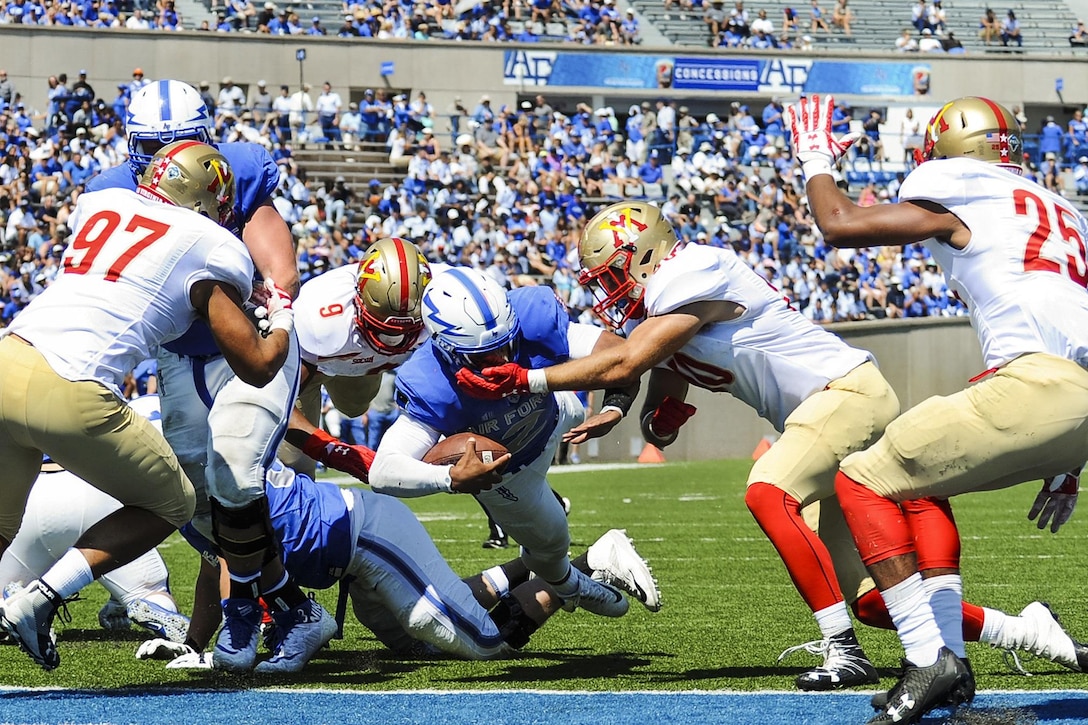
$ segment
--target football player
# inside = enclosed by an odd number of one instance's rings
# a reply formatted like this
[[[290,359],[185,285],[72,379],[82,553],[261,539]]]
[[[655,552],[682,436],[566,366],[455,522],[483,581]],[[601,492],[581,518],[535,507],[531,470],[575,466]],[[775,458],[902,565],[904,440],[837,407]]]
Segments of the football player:
[[[564,603],[541,578],[531,578],[525,564],[517,558],[461,581],[448,565],[415,515],[400,500],[361,488],[345,489],[331,483],[317,482],[276,462],[268,469],[268,491],[273,524],[283,548],[286,566],[302,585],[321,590],[339,583],[350,598],[356,617],[388,647],[401,653],[430,654],[441,652],[468,659],[493,659],[525,646],[530,636]],[[582,575],[626,583],[629,588],[643,587],[659,600],[653,576],[623,531],[612,529],[573,562]],[[167,667],[208,667],[218,653],[201,654],[199,641],[180,644],[158,639],[141,644],[136,658],[175,659]],[[190,526],[182,531],[212,561],[216,550]],[[217,580],[213,570],[205,584],[214,588]],[[214,630],[214,625],[200,624],[202,631]]]
[[[197,490],[197,525],[220,544],[233,583],[228,597],[222,600],[226,622],[219,635],[217,668],[246,672],[254,667],[261,610],[257,598],[262,595],[284,630],[295,629],[287,648],[297,648],[305,659],[334,624],[331,616],[306,596],[288,576],[273,543],[263,491],[265,467],[282,440],[286,420],[297,393],[299,361],[296,336],[291,335],[292,351],[274,382],[259,388],[234,375],[224,355],[203,324],[199,324],[158,349],[164,434]],[[297,261],[290,231],[270,201],[279,179],[278,168],[264,147],[249,143],[224,143],[216,146],[234,169],[237,188],[232,214],[223,224],[244,242],[258,274],[277,281],[289,301],[298,293]],[[162,80],[150,83],[132,95],[125,121],[130,163],[105,171],[90,182],[88,189],[133,188],[153,153],[165,143],[188,138],[212,144],[212,115],[195,88],[179,81]],[[292,669],[300,658],[292,656],[281,662]],[[263,665],[271,670],[281,665],[279,661]]]
[[[902,185],[898,203],[859,208],[834,185],[832,169],[854,137],[836,138],[830,130],[831,97],[811,96],[790,107],[795,153],[802,164],[810,206],[825,239],[836,248],[923,242],[944,271],[950,288],[968,305],[987,369],[970,388],[949,396],[930,398],[906,412],[869,448],[844,458],[835,488],[860,553],[882,595],[906,652],[906,671],[884,699],[873,723],[915,722],[937,705],[970,702],[976,685],[963,648],[958,533],[946,497],[970,491],[996,489],[1031,480],[1056,477],[1083,465],[1088,449],[1088,299],[1087,220],[1065,199],[1022,177],[1023,148],[1018,122],[1007,108],[986,98],[964,97],[945,104],[928,123],[918,165]],[[936,568],[920,575],[922,539],[940,543]],[[1074,491],[1050,490],[1049,480],[1040,496],[1070,496]]]
[[[305,282],[294,305],[302,360],[299,399],[289,421],[285,446],[281,447],[279,458],[296,471],[314,476],[315,460],[365,481],[374,452],[362,445],[348,446],[318,427],[323,385],[336,409],[351,419],[364,414],[379,388],[383,371],[397,368],[426,338],[421,309],[422,292],[431,279],[431,268],[417,245],[401,238],[386,238],[376,242],[367,249],[361,262],[337,268]]]
[[[798,676],[796,686],[810,691],[877,683],[879,677],[857,641],[843,593],[853,600],[864,589],[866,577],[834,497],[834,476],[843,455],[869,445],[899,412],[899,401],[868,352],[852,347],[796,311],[731,250],[698,245],[682,246],[672,226],[654,205],[635,202],[609,205],[588,222],[580,239],[581,281],[597,296],[595,311],[615,327],[628,330],[627,340],[587,357],[543,369],[527,370],[516,362],[486,367],[478,374],[466,367],[458,373],[458,382],[469,394],[486,397],[625,385],[650,370],[641,427],[647,440],[661,448],[672,443],[695,408],[684,402],[689,384],[730,394],[751,406],[782,434],[779,439],[750,471],[745,501],[778,552],[800,594],[813,613],[822,636],[823,664]],[[819,500],[819,537],[805,524],[801,509]]]
[[[527,394],[482,402],[459,391],[453,375],[463,366],[478,368],[509,360],[545,366],[619,343],[621,339],[594,326],[571,323],[564,307],[547,287],[518,288],[509,293],[479,270],[452,267],[434,278],[423,294],[423,317],[432,338],[397,371],[397,400],[403,412],[383,437],[370,472],[370,483],[378,492],[407,497],[443,492],[474,494],[498,523],[522,546],[521,557],[529,569],[551,585],[570,609],[579,606],[598,615],[616,617],[626,614],[629,602],[609,583],[596,581],[571,566],[567,553],[570,541],[565,511],[548,486],[546,475],[562,436],[584,418],[584,410],[573,394]],[[473,431],[502,443],[511,452],[488,464],[477,458],[472,443],[456,465],[431,465],[421,460],[442,435]],[[603,412],[583,424],[591,429],[610,430],[620,419],[633,398],[627,393],[617,393]],[[643,592],[642,601],[652,609],[659,604]]]
[[[46,670],[57,667],[60,660],[50,626],[59,606],[91,581],[146,552],[193,517],[196,492],[162,434],[121,399],[124,374],[149,355],[152,348],[180,336],[198,317],[206,321],[233,373],[255,388],[271,383],[287,359],[294,336],[290,298],[267,278],[266,335],[261,335],[241,306],[252,293],[253,266],[243,244],[219,225],[233,213],[234,183],[229,163],[212,146],[184,140],[158,150],[136,190],[111,189],[82,194],[70,222],[75,232],[62,260],[64,272],[17,317],[0,341],[0,364],[5,372],[0,383],[0,452],[7,470],[0,492],[0,550],[6,549],[19,528],[27,496],[46,454],[63,467],[116,498],[123,506],[85,531],[52,568],[0,604],[0,625]]]
[[[47,458],[30,493],[19,532],[0,558],[0,591],[17,588],[48,570],[89,527],[122,506],[120,502],[67,471],[53,460]],[[111,631],[125,630],[135,623],[162,638],[183,643],[189,626],[189,618],[180,613],[169,587],[168,570],[157,549],[152,549],[130,562],[102,576],[99,581],[111,595],[98,614],[100,626]],[[161,418],[157,395],[150,394],[129,401],[129,405],[161,431]],[[57,501],[67,504],[59,507]]]

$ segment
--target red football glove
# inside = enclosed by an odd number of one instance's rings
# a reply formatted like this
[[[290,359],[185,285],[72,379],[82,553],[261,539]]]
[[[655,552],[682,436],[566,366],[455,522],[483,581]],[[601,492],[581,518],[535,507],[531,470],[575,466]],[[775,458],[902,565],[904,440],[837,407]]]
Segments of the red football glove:
[[[662,438],[667,438],[676,434],[681,426],[696,413],[696,407],[674,398],[666,396],[653,413],[649,424],[652,432]]]
[[[1045,529],[1049,521],[1051,525],[1051,532],[1055,533],[1069,520],[1076,506],[1079,489],[1079,477],[1081,469],[1079,468],[1058,476],[1044,479],[1042,487],[1028,513],[1028,519],[1033,520],[1038,516],[1038,529]]]
[[[530,392],[528,377],[529,370],[512,361],[499,366],[488,367],[477,373],[465,367],[461,368],[455,375],[460,388],[474,397],[487,400],[498,400],[510,395]]]
[[[308,456],[334,469],[351,475],[363,482],[368,484],[368,473],[375,456],[374,451],[364,446],[347,444],[333,437],[322,429],[316,429],[302,445],[302,451]]]

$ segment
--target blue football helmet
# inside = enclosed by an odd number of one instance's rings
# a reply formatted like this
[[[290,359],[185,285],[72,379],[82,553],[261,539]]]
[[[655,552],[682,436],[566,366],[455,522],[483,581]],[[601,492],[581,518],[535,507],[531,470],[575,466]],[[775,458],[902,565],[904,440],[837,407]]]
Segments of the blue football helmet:
[[[212,133],[213,121],[212,115],[197,90],[185,83],[173,80],[161,80],[149,84],[134,93],[128,107],[125,123],[129,152],[129,163],[138,175],[143,173],[157,151],[165,145],[182,140],[194,140],[214,146]]]
[[[516,314],[509,302],[504,288],[481,272],[468,268],[453,267],[436,275],[423,293],[423,320],[438,351],[456,369],[466,367],[476,370],[510,361],[515,358],[520,334],[520,325]]]

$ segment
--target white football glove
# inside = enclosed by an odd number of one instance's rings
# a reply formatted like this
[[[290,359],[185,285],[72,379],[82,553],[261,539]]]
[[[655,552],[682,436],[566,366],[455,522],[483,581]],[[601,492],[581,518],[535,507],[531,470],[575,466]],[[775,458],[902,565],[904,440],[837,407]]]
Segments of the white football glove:
[[[172,660],[181,656],[196,653],[189,645],[160,638],[155,638],[141,643],[136,652],[136,659],[141,660],[151,659],[162,660]]]
[[[258,319],[258,328],[266,336],[276,329],[280,329],[290,334],[294,324],[293,317],[292,301],[290,295],[276,284],[271,278],[264,279],[262,297],[267,296],[263,305],[256,309],[255,314]]]
[[[116,601],[111,597],[103,606],[98,613],[98,620],[102,628],[110,632],[123,631],[129,629],[132,623],[128,615],[127,609],[125,605]]]
[[[818,175],[825,174],[831,175],[835,167],[848,150],[863,134],[857,132],[846,134],[837,140],[832,133],[832,116],[834,108],[834,99],[830,95],[822,96],[815,94],[808,97],[803,96],[798,102],[787,109],[791,130],[791,141],[795,157],[800,161],[806,181]]]
[[[189,652],[178,657],[166,664],[165,669],[212,669],[213,665],[213,658],[211,652]]]
[[[1029,510],[1028,519],[1033,520],[1038,516],[1038,529],[1045,529],[1049,520],[1051,532],[1055,533],[1071,518],[1078,499],[1080,466],[1072,471],[1058,476],[1044,479],[1042,488]]]

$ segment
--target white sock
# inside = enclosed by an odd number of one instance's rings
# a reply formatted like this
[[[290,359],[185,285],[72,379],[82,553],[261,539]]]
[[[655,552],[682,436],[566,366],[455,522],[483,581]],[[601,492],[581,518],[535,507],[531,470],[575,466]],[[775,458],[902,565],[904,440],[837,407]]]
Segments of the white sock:
[[[69,598],[94,581],[94,576],[87,560],[80,551],[74,548],[70,548],[40,579],[64,599]]]
[[[959,574],[950,574],[923,579],[923,587],[930,600],[930,605],[943,639],[948,647],[953,653],[962,658],[966,657],[963,635],[962,606],[962,580]]]
[[[1016,618],[998,610],[983,607],[984,614],[983,625],[980,635],[980,642],[996,646],[1002,645],[1004,640],[1004,633],[1006,628],[1010,621]]]
[[[852,628],[852,623],[845,602],[839,602],[813,613],[824,639],[829,639],[834,636]]]
[[[904,648],[907,659],[917,667],[926,667],[935,664],[938,658],[940,648],[945,645],[926,596],[920,574],[915,573],[903,581],[886,590],[882,590],[881,594]]]
[[[494,566],[482,572],[481,576],[496,592],[499,597],[505,596],[510,590],[510,583],[508,578],[501,566]]]

